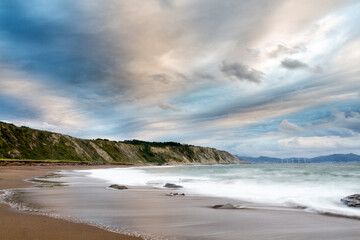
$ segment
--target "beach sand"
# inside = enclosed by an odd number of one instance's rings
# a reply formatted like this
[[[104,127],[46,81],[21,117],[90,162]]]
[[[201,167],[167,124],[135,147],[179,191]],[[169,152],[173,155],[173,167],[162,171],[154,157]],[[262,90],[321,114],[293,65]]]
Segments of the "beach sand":
[[[24,189],[19,191],[25,201],[40,203],[43,209],[56,211],[65,215],[73,215],[80,218],[125,225],[135,232],[151,236],[161,236],[165,239],[187,239],[256,240],[264,239],[288,240],[329,239],[356,240],[360,237],[360,220],[328,216],[296,210],[278,210],[263,206],[257,206],[231,199],[220,198],[191,195],[171,197],[165,195],[171,190],[157,189],[149,187],[131,187],[125,191],[107,189],[108,183],[99,180],[86,177],[76,172],[77,177],[65,177],[57,180],[64,181],[71,180],[80,183],[66,187]],[[0,233],[1,239],[130,239],[137,239],[129,236],[109,232],[90,226],[28,213],[24,213],[11,209],[6,205],[0,205]],[[61,169],[67,170],[93,168],[87,167],[61,166],[63,167],[10,167],[0,168],[0,188],[14,188],[30,186],[31,184],[22,180],[42,175]],[[227,203],[242,204],[254,207],[254,209],[214,209],[210,206]]]
[[[140,239],[140,238],[114,233],[95,227],[84,224],[75,223],[59,219],[50,218],[46,216],[38,215],[12,209],[8,204],[0,204],[0,239],[3,240],[61,240],[65,239],[72,240],[96,240],[100,239],[105,240],[116,239],[127,240]],[[10,166],[6,167],[0,167],[0,190],[5,189],[29,187],[34,184],[32,184],[23,180],[44,175],[49,172],[52,172],[61,169],[77,169],[94,168],[94,166],[37,166]],[[96,166],[97,168],[101,167],[103,168],[109,166]]]

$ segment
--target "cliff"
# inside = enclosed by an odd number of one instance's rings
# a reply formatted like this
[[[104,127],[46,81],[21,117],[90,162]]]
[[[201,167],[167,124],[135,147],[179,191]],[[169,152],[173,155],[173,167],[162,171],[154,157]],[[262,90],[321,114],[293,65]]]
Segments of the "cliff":
[[[219,164],[239,163],[236,157],[227,152],[211,148],[188,145],[172,142],[146,142],[137,140],[125,141],[111,141],[104,139],[89,140],[76,138],[69,136],[51,132],[32,129],[27,127],[18,127],[14,125],[0,122],[0,158],[7,159],[62,160],[67,160],[83,162],[120,163],[145,164],[169,164],[173,165],[178,164]]]

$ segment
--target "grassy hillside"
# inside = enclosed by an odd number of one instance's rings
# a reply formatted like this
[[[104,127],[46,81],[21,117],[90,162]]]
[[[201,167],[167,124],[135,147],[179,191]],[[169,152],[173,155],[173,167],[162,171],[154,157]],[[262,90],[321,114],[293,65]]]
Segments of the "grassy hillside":
[[[23,159],[46,160],[60,160],[90,162],[103,162],[159,164],[193,164],[201,163],[205,164],[222,163],[237,163],[236,158],[227,152],[211,148],[200,147],[182,144],[174,142],[146,142],[137,140],[133,140],[121,142],[102,139],[90,140],[75,138],[65,135],[44,131],[37,130],[26,127],[18,127],[14,125],[0,122],[0,159]]]

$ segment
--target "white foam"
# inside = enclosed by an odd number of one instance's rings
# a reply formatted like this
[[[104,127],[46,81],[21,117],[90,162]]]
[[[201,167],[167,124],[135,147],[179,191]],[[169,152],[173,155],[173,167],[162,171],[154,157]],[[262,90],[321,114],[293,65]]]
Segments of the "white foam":
[[[308,177],[307,171],[301,168],[298,172],[291,169],[282,169],[278,171],[268,172],[263,169],[253,169],[250,167],[244,169],[217,166],[208,167],[180,167],[171,168],[159,167],[143,167],[108,169],[82,170],[84,172],[88,172],[90,177],[102,179],[107,181],[112,184],[114,183],[133,186],[143,186],[150,185],[158,187],[162,187],[166,182],[181,184],[190,193],[208,196],[224,197],[236,199],[243,201],[279,206],[292,207],[302,207],[309,211],[337,214],[356,217],[360,217],[360,210],[356,208],[349,208],[340,202],[341,198],[354,193],[358,190],[357,182],[352,179],[349,182],[348,176],[359,179],[358,175],[349,173],[345,178],[322,172],[320,172],[318,177],[316,171],[311,172],[311,177]]]
[[[162,174],[152,174],[147,172],[146,169],[154,168],[156,167],[145,167],[137,168],[139,167],[127,168],[99,169],[89,170],[79,170],[79,172],[85,172],[89,173],[88,177],[98,178],[106,181],[110,184],[120,184],[132,186],[143,186],[154,185],[159,186],[169,182],[172,183],[182,183],[196,181],[202,181],[208,179],[195,176],[190,178],[187,176]],[[168,166],[162,167],[163,168],[170,167]]]

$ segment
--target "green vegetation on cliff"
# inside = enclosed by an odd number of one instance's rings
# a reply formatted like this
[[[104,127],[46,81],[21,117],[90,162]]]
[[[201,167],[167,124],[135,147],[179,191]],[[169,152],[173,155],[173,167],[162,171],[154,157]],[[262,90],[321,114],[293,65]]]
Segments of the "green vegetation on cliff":
[[[32,129],[27,127],[18,127],[14,125],[0,122],[0,158],[9,159],[60,160],[88,162],[130,163],[147,164],[190,164],[237,163],[236,158],[227,152],[211,148],[193,146],[172,142],[148,142],[137,140],[128,140],[121,142],[104,139],[89,140],[76,138],[56,133]]]

